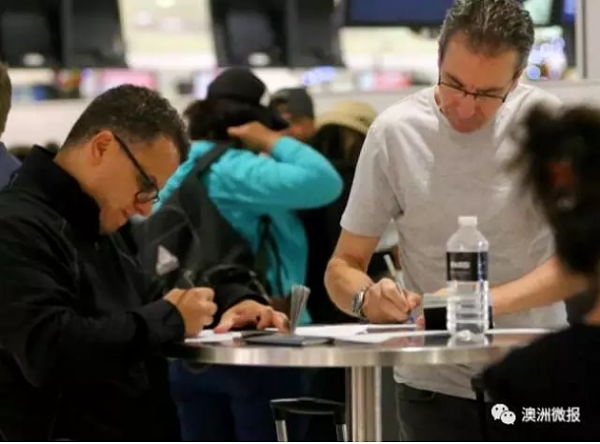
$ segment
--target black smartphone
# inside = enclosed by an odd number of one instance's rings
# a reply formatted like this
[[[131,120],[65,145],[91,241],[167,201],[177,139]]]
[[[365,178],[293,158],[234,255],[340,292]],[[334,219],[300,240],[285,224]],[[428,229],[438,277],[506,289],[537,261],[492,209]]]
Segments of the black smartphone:
[[[245,343],[255,345],[285,346],[294,347],[314,346],[331,344],[335,341],[331,338],[319,337],[311,337],[274,333],[269,335],[251,335],[243,338]]]
[[[241,330],[241,334],[244,339],[252,337],[270,335],[276,334],[278,332],[266,330],[254,330],[248,329],[250,330]]]

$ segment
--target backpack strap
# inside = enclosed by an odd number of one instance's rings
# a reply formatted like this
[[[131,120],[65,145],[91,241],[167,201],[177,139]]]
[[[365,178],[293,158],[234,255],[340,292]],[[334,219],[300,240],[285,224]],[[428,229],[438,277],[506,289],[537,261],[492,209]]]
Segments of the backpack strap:
[[[270,225],[271,221],[269,217],[263,214],[259,222],[259,228],[260,234],[258,250],[254,262],[254,269],[260,278],[267,282],[268,264],[268,255],[270,231]],[[271,289],[274,291],[278,291],[278,289]]]
[[[192,171],[188,176],[184,182],[195,180],[200,175],[203,173],[229,149],[231,142],[229,141],[220,141],[216,142],[212,149],[201,157],[196,163]]]
[[[266,279],[268,270],[268,253],[269,247],[271,248],[275,257],[276,279],[277,288],[272,289],[275,295],[278,291],[282,297],[284,292],[281,272],[282,274],[282,262],[278,246],[270,230],[271,220],[269,216],[263,215],[260,220],[259,226],[260,234],[259,246],[255,262],[255,271],[261,276]]]
[[[200,158],[195,164],[193,169],[182,182],[178,191],[181,202],[195,202],[198,198],[197,193],[200,185],[198,181],[201,175],[229,149],[230,142],[224,141],[216,143],[214,147]],[[195,206],[191,206],[186,213],[192,223],[193,226],[197,226],[200,222],[200,216],[198,211],[189,211],[192,209],[197,207]]]

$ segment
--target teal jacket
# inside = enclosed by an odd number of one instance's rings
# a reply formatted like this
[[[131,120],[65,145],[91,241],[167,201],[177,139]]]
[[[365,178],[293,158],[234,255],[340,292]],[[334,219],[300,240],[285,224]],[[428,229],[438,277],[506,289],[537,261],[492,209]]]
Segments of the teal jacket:
[[[308,247],[304,228],[296,213],[300,209],[318,208],[334,201],[342,192],[343,182],[336,170],[325,157],[309,146],[290,137],[282,137],[276,144],[270,156],[256,154],[248,150],[231,148],[216,161],[203,176],[209,195],[224,218],[249,242],[256,254],[259,246],[261,216],[268,215],[271,220],[270,230],[279,250],[280,264],[278,269],[274,252],[270,251],[268,276],[274,295],[288,295],[293,285],[304,284],[307,265]],[[213,147],[213,142],[197,141],[192,144],[188,159],[178,169],[168,181],[160,194],[160,200],[165,200],[176,190],[193,169],[196,162]],[[305,324],[311,321],[306,311],[301,318],[301,323]]]

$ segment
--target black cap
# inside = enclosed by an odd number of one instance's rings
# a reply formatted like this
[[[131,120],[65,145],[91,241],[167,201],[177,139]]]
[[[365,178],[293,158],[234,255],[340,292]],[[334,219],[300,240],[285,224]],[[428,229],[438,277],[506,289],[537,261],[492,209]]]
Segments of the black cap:
[[[218,98],[226,98],[255,106],[260,116],[260,122],[274,130],[282,130],[288,128],[289,124],[277,113],[270,109],[265,102],[267,95],[267,89],[265,84],[250,70],[246,68],[228,68],[220,73],[211,83],[207,89],[207,100]]]
[[[281,105],[286,105],[286,109],[285,111],[294,117],[307,117],[314,118],[314,104],[311,96],[305,88],[286,88],[278,91],[271,97],[271,107],[276,109]]]

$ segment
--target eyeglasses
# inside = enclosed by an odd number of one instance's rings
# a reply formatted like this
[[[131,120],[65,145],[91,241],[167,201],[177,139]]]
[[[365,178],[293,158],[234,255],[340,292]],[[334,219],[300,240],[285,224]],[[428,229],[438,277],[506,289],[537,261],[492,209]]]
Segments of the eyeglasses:
[[[146,173],[146,172],[135,158],[127,144],[119,137],[113,133],[113,136],[122,150],[129,159],[138,172],[139,191],[135,194],[135,202],[140,204],[153,203],[158,201],[159,197],[159,189],[157,185],[156,180]]]
[[[460,98],[464,98],[468,96],[472,96],[477,102],[484,104],[491,104],[497,102],[504,103],[509,95],[510,91],[503,95],[489,94],[490,93],[471,92],[466,90],[462,87],[457,85],[442,81],[441,78],[438,81],[438,86],[443,86],[449,89],[449,92],[458,96],[463,96]]]

